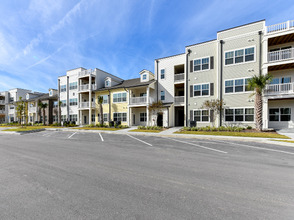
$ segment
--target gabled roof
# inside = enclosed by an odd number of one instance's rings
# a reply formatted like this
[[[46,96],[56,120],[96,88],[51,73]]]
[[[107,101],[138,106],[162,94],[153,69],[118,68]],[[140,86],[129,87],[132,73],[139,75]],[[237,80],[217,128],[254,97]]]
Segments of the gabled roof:
[[[125,80],[121,83],[117,85],[110,87],[105,87],[95,90],[96,91],[102,91],[114,89],[123,88],[137,87],[150,85],[152,83],[156,81],[157,80],[153,80],[155,79],[146,82],[142,82],[141,83],[140,78],[134,78],[136,79]]]

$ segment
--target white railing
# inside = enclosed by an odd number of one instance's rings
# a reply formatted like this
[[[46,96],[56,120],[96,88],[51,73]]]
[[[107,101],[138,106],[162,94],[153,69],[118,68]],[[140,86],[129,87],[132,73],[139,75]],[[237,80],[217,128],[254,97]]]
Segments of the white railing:
[[[140,104],[147,104],[147,96],[144,96],[140,97],[134,97],[130,98],[130,103],[131,105]]]
[[[36,113],[37,108],[35,107],[29,107],[29,109],[28,109],[30,113]]]
[[[0,110],[0,114],[5,114],[5,110]]]
[[[175,74],[174,77],[174,81],[176,82],[180,81],[184,81],[185,75],[186,74],[182,73],[180,74]]]
[[[184,103],[185,99],[184,101],[185,97],[186,96],[175,96],[174,99],[174,103],[177,104],[184,104]]]
[[[85,70],[78,73],[78,77],[82,77],[91,75],[94,76],[94,73],[95,71],[91,69],[87,70]]]
[[[15,113],[15,109],[9,109],[9,114],[14,114]]]
[[[84,84],[86,85],[80,85],[79,87],[79,91],[82,91],[89,90],[89,84]]]
[[[94,102],[92,102],[92,108],[95,108],[96,107],[96,103]]]
[[[264,94],[266,95],[270,95],[287,94],[294,93],[293,89],[294,87],[294,83],[287,83],[283,84],[277,84],[267,85],[264,91]]]
[[[289,48],[291,49],[287,49],[271,52],[268,53],[268,62],[272,62],[281,60],[285,60],[294,58],[294,48]]]
[[[5,104],[5,101],[4,100],[0,100],[0,104]]]
[[[80,102],[79,104],[79,108],[89,108],[90,106],[90,102]],[[95,108],[96,105],[95,102],[92,102],[92,108]]]
[[[96,90],[96,84],[92,84],[92,86],[91,84],[92,90]]]
[[[281,23],[269,26],[266,26],[266,31],[265,29],[266,33],[264,34],[269,34],[274,33],[285,30],[289,30],[293,28],[294,26],[294,20],[288,20],[288,21]]]

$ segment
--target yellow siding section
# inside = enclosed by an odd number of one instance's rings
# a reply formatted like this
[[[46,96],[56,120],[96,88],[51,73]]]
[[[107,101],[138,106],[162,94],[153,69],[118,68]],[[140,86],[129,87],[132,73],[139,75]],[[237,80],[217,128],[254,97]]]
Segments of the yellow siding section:
[[[113,94],[115,93],[126,92],[123,88],[121,89],[114,89],[110,90],[111,94],[110,96],[111,104],[111,121],[113,121],[113,114],[114,112],[123,113],[128,113],[128,92],[127,95],[127,101],[122,103],[113,103]],[[96,92],[95,93],[95,98],[97,108],[96,106],[95,110],[96,113],[95,118],[95,122],[97,125],[98,121],[98,113],[100,112],[98,102],[98,96],[105,95],[109,95],[109,93],[108,91],[104,91],[98,92],[100,91]],[[103,105],[103,113],[108,113],[109,115],[109,104],[104,104]],[[127,125],[127,122],[122,122],[122,125]],[[127,117],[128,119],[128,114]],[[109,99],[108,102],[109,103]]]

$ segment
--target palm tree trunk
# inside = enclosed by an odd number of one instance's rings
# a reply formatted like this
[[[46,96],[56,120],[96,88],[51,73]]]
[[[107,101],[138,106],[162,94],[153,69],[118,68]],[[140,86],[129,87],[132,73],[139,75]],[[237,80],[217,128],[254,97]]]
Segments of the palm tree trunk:
[[[262,109],[263,105],[262,96],[260,93],[256,93],[255,100],[255,119],[256,129],[259,131],[263,130],[262,129]]]
[[[43,108],[43,124],[45,127],[45,108]]]
[[[104,124],[103,113],[103,109],[102,104],[99,104],[100,108],[100,114],[102,126]]]

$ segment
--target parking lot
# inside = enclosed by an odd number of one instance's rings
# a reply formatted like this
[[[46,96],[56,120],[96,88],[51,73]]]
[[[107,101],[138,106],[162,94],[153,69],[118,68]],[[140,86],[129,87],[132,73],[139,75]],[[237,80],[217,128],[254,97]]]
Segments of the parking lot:
[[[293,219],[294,213],[294,197],[293,193],[294,171],[294,148],[280,145],[259,143],[210,139],[193,139],[125,134],[95,133],[83,132],[45,131],[23,135],[0,134],[0,189],[0,219]]]

